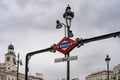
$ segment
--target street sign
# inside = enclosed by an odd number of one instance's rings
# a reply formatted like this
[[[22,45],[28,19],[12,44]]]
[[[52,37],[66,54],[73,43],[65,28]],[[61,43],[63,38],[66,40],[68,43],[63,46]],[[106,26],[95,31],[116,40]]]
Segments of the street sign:
[[[76,60],[78,59],[78,56],[70,56],[72,57],[65,58],[61,58],[55,59],[55,63],[59,62],[63,62],[67,61]]]
[[[66,54],[70,52],[78,43],[78,42],[71,39],[64,37],[66,38],[64,38],[53,48],[56,50],[64,54]]]
[[[67,58],[58,58],[60,59],[55,59],[55,63],[60,62],[68,61],[67,60]]]
[[[72,57],[68,57],[68,61],[75,60],[79,59],[78,58],[78,56],[70,56]]]

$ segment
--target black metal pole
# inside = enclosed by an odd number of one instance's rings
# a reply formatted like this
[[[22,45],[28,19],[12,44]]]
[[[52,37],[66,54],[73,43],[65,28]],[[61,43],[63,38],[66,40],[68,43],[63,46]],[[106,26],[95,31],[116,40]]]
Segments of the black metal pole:
[[[110,60],[109,55],[106,55],[105,62],[106,60],[107,68],[107,79],[109,80],[109,62]]]
[[[18,80],[19,74],[19,53],[18,55],[17,66],[17,80]]]
[[[28,58],[30,57],[28,53],[26,56],[25,64],[26,62],[25,67],[25,80],[28,80],[28,65],[29,59]]]
[[[67,80],[70,80],[70,62],[71,61],[67,60]],[[67,35],[68,39],[69,37],[69,33],[70,27],[68,25],[67,23]],[[67,56],[68,59],[70,57],[70,53],[68,53]],[[67,22],[66,20],[66,24]]]
[[[109,62],[107,62],[107,73],[108,77],[107,75],[108,79],[109,80]]]
[[[31,57],[32,56],[36,54],[37,54],[49,51],[53,50],[54,47],[53,46],[45,49],[44,49],[32,52],[31,52],[26,55],[25,66],[25,80],[28,80],[28,73],[29,69],[28,66],[29,60]]]
[[[100,40],[110,38],[115,37],[113,38],[120,37],[120,31],[112,33],[99,36],[86,39],[82,39],[79,41],[78,42],[79,44],[83,44],[91,42]]]
[[[70,61],[68,59],[67,64],[67,80],[70,80]],[[70,54],[69,56],[69,52],[67,55],[67,58],[69,58]]]

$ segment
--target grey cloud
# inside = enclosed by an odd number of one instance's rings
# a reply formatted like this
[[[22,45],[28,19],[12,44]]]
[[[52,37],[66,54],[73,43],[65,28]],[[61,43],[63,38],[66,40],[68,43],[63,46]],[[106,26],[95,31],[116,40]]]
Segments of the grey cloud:
[[[3,10],[8,9],[6,3],[5,5],[4,0],[1,0],[0,3],[0,11]]]
[[[120,9],[119,11],[120,4],[119,6],[120,2],[119,1],[115,1],[111,0],[107,1],[109,0],[104,1],[106,0],[97,1],[93,0],[94,1],[90,1],[86,0],[88,1],[84,1],[80,4],[79,9],[80,14],[79,12],[80,19],[78,20],[81,20],[80,24],[84,25],[91,27],[97,27],[99,29],[104,28],[102,29],[106,29],[108,28],[112,30],[112,29],[116,30],[115,29],[116,28],[120,29],[119,28],[115,26],[119,26],[120,25],[119,23],[120,17],[119,19],[120,15]],[[113,27],[114,25],[114,28]]]
[[[18,6],[20,6],[20,8],[25,8],[27,4],[28,4],[30,0],[17,0],[15,1]]]
[[[42,29],[46,28],[45,29],[47,28],[50,29],[54,27],[51,27],[53,23],[54,23],[56,22],[52,19],[56,18],[54,16],[58,14],[55,14],[54,8],[52,4],[53,3],[50,3],[46,1],[40,1],[38,0],[38,2],[37,1],[33,1],[32,0],[30,1],[29,2],[26,0],[25,2],[21,0],[16,0],[18,1],[17,3],[22,6],[22,4],[25,4],[30,6],[25,6],[22,10],[21,6],[19,9],[19,7],[17,8],[11,7],[12,10],[8,10],[5,12],[3,12],[3,16],[5,15],[8,17],[1,19],[0,26],[5,27],[3,28],[8,28],[7,26],[9,26],[9,28],[12,28],[16,29],[16,26],[19,31],[22,28],[29,29],[27,28],[32,29],[37,29],[42,28],[40,29],[44,28]],[[44,7],[42,3],[44,3],[49,7]],[[33,2],[34,5],[31,5],[32,3],[30,4],[31,1]],[[46,4],[49,4],[53,7],[50,7]],[[36,3],[37,4],[39,4],[38,7],[36,7]],[[42,5],[41,5],[38,3],[41,3],[42,4]],[[48,23],[49,25],[49,26],[47,25]],[[10,14],[5,14],[8,13]],[[50,2],[52,2],[51,0]]]
[[[115,0],[99,0],[101,1],[93,0],[83,0],[71,1],[59,0],[61,1],[53,0],[13,0],[9,2],[9,0],[5,3],[1,0],[0,7],[0,42],[3,46],[7,46],[12,40],[15,45],[18,45],[14,48],[16,49],[20,52],[23,57],[21,58],[25,58],[26,53],[32,51],[34,51],[38,49],[42,49],[50,46],[54,43],[58,43],[60,39],[64,37],[63,29],[57,30],[55,28],[57,19],[61,21],[61,22],[65,22],[62,16],[64,12],[67,5],[70,4],[71,8],[75,12],[75,16],[73,20],[71,29],[72,29],[75,36],[73,39],[77,37],[88,38],[105,34],[120,30],[119,23],[120,12],[119,7],[120,2],[119,0],[113,1]],[[86,44],[82,47],[78,49],[73,50],[73,52],[71,52],[71,55],[75,55],[75,54],[79,56],[79,60],[71,62],[71,77],[77,76],[82,80],[86,77],[82,75],[87,75],[90,73],[97,72],[95,71],[106,69],[106,65],[104,59],[105,55],[108,53],[112,59],[111,60],[111,66],[113,66],[119,63],[119,38],[114,38],[116,39],[105,40],[88,44],[89,45]],[[45,79],[47,80],[51,80],[53,79],[66,77],[66,63],[61,63],[55,64],[54,62],[54,58],[59,57],[57,58],[61,57],[62,54],[57,52],[50,58],[48,57],[50,57],[52,53],[45,55],[45,58],[37,56],[30,61],[30,65],[31,72],[35,73],[37,71],[44,73]],[[35,64],[38,57],[38,64]],[[22,70],[22,72],[24,72],[24,68],[20,70]],[[61,54],[60,56],[56,54]],[[50,62],[48,61],[53,60]],[[34,67],[33,65],[34,62]]]

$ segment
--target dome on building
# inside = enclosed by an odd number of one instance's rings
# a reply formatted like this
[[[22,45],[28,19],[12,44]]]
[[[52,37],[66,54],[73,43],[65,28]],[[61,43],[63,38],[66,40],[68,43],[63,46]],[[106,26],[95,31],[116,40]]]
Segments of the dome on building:
[[[14,50],[14,47],[11,43],[8,47],[8,49],[13,50]]]
[[[8,54],[15,54],[14,49],[14,47],[11,43],[8,47]]]

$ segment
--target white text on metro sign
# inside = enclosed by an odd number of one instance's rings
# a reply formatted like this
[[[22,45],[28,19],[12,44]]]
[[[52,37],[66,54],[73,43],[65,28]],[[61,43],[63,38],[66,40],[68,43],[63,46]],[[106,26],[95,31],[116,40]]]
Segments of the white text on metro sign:
[[[71,47],[71,42],[66,41],[62,43],[59,45],[60,50],[61,49],[64,49],[69,47],[70,45]]]

